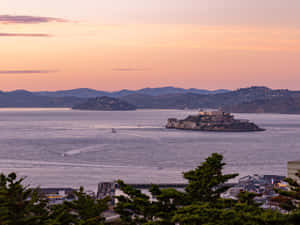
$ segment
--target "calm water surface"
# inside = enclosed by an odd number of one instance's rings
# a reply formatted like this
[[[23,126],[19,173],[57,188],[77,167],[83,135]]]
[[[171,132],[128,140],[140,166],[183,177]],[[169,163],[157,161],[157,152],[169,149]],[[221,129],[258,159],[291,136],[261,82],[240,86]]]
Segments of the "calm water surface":
[[[159,182],[163,183],[172,182],[183,182],[181,172],[195,167],[213,152],[218,152],[223,154],[227,163],[226,172],[236,172],[242,175],[253,174],[271,174],[286,175],[286,161],[300,159],[300,115],[252,114],[237,114],[236,118],[247,118],[268,130],[264,132],[250,133],[212,133],[175,130],[167,130],[163,128],[169,117],[183,118],[197,111],[163,110],[140,110],[132,112],[102,112],[74,111],[66,109],[0,109],[0,171],[7,173],[15,170],[20,175],[28,177],[27,182],[45,187],[76,187],[83,185],[89,189],[96,189],[96,184],[101,181],[110,181],[120,178],[132,183],[147,182]],[[117,133],[112,133],[112,128],[116,129]]]

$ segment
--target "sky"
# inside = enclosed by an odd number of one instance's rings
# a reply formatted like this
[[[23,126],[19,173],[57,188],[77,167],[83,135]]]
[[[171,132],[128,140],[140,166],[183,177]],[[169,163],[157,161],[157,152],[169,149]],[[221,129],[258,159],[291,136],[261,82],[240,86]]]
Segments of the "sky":
[[[28,89],[33,91],[44,90],[57,90],[77,88],[92,88],[111,91],[122,89],[136,89],[149,87],[174,86],[188,88],[217,89],[222,88],[233,89],[257,85],[278,88],[300,89],[300,0],[294,0],[168,0],[62,0],[1,0],[0,17],[0,90]]]

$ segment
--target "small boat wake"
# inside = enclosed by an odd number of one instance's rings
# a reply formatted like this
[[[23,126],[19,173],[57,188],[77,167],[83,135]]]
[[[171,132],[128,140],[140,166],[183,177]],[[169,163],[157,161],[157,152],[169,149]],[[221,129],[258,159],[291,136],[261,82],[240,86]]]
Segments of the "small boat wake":
[[[100,145],[95,145],[91,146],[78,149],[75,149],[67,151],[61,154],[62,158],[63,157],[78,155],[84,153],[94,152],[98,152],[103,150],[103,148],[111,146],[108,144],[102,144]]]

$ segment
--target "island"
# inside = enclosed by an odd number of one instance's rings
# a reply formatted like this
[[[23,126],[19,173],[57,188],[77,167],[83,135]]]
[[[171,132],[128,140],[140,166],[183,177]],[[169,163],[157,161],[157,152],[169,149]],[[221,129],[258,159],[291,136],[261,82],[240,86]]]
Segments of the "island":
[[[104,96],[102,97],[92,98],[87,100],[87,101],[74,106],[72,109],[77,110],[87,110],[106,111],[125,111],[136,110],[136,106],[133,105],[128,103],[125,101],[115,98]]]
[[[214,111],[210,112],[200,111],[198,115],[191,115],[187,117],[187,118],[183,120],[179,120],[175,118],[169,118],[166,127],[168,129],[178,129],[187,130],[204,131],[227,132],[245,132],[260,131],[264,131],[265,129],[259,127],[255,124],[244,119],[235,119],[233,115],[229,113],[221,111]]]

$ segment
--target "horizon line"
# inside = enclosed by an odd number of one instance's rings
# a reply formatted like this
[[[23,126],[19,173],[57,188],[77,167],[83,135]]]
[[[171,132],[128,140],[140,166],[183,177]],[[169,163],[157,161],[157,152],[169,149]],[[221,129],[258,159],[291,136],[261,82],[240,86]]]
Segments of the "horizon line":
[[[251,86],[247,86],[235,88],[219,88],[215,89],[207,88],[196,88],[194,87],[188,88],[176,86],[158,86],[146,87],[134,89],[126,88],[111,90],[100,89],[89,87],[68,88],[62,89],[48,90],[43,89],[39,90],[33,90],[20,88],[14,89],[8,89],[4,90],[0,89],[0,91],[5,92],[22,91],[26,91],[34,93],[39,92],[53,92],[66,91],[84,89],[92,90],[97,91],[101,91],[111,93],[128,90],[126,91],[139,91],[145,89],[150,89],[169,88],[177,88],[187,90],[192,89],[208,91],[217,91],[221,90],[234,91],[241,89],[247,88],[260,87],[268,88],[274,90],[285,90],[296,91],[300,91],[300,87],[299,89],[281,88],[273,88],[269,86],[263,85],[249,85]]]

